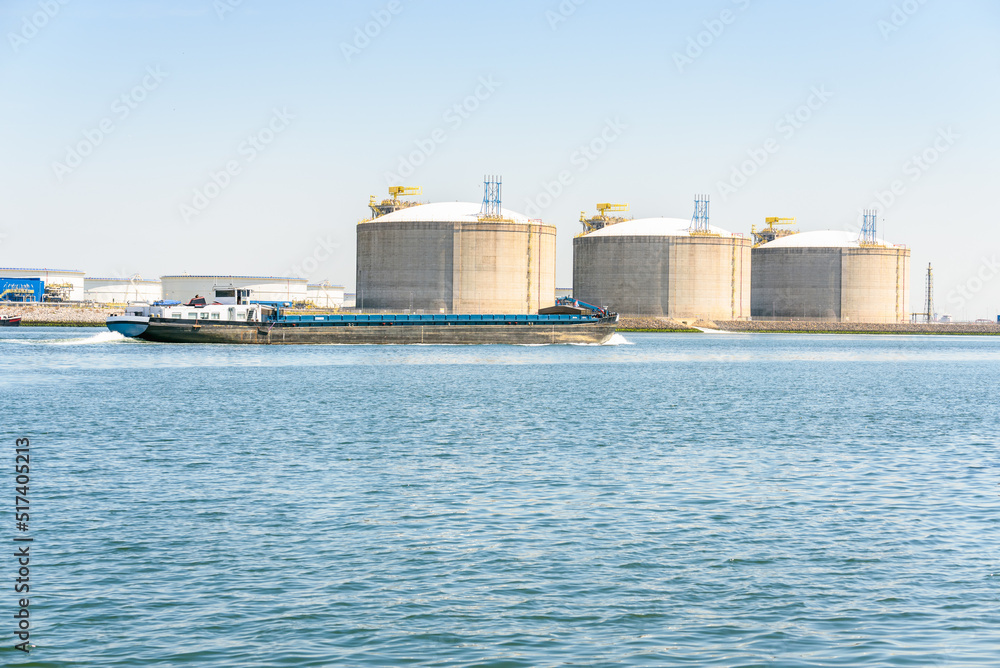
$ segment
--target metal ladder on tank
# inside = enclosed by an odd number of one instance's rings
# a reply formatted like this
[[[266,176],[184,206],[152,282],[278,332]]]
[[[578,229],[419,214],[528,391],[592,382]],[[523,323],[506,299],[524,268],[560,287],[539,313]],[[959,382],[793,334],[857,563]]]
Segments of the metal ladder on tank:
[[[737,241],[736,237],[732,237],[732,248],[731,271],[731,319],[736,321],[736,263]]]
[[[528,227],[527,262],[527,291],[526,295],[527,303],[526,313],[532,313],[532,305],[533,259],[533,225],[529,222]]]

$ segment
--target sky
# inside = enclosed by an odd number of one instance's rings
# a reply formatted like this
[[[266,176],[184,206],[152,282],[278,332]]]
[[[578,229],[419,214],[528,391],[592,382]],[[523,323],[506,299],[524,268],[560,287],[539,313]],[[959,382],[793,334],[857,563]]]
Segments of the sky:
[[[1000,87],[1000,4],[994,0],[734,0],[437,2],[398,0],[347,2],[236,0],[0,0],[0,266],[79,269],[91,276],[194,274],[294,275],[355,287],[355,224],[369,215],[368,196],[385,197],[389,185],[421,186],[421,201],[482,201],[483,174],[503,175],[503,206],[557,226],[557,285],[572,286],[572,245],[581,211],[594,213],[597,202],[629,203],[631,217],[691,217],[695,194],[711,195],[711,224],[746,235],[767,216],[795,217],[799,230],[858,229],[862,209],[879,208],[879,236],[912,249],[911,310],[923,310],[926,264],[934,263],[936,310],[964,320],[1000,315],[1000,231],[997,218]]]

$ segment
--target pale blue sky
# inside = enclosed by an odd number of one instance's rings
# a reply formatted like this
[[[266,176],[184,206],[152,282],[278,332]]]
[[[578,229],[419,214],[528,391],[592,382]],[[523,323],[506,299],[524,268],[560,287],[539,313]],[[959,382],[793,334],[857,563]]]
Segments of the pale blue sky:
[[[712,224],[743,234],[766,216],[796,216],[802,230],[853,228],[860,210],[898,181],[896,201],[882,208],[884,237],[913,249],[912,308],[921,307],[924,266],[935,262],[939,311],[969,318],[1000,314],[1000,233],[995,212],[1000,141],[1000,3],[989,0],[920,0],[582,2],[560,16],[560,2],[278,2],[225,0],[3,1],[0,13],[0,265],[79,268],[91,275],[189,273],[289,274],[294,268],[353,288],[356,221],[367,215],[368,195],[385,195],[387,175],[422,144],[426,148],[406,184],[423,186],[425,200],[481,200],[483,173],[503,174],[505,207],[540,217],[559,229],[557,283],[571,285],[572,242],[580,212],[600,201],[630,202],[633,216],[690,216],[695,192],[712,194]],[[764,154],[777,148],[735,192],[724,185],[751,153]],[[375,12],[387,24],[347,57],[344,51]],[[603,134],[613,140],[591,159],[576,151]],[[549,203],[544,188],[562,173],[568,185]],[[701,37],[702,52],[679,66],[676,58]],[[478,91],[465,118],[448,110]],[[236,173],[216,178],[227,186],[217,190],[210,177],[229,163]],[[195,189],[215,196],[196,214]],[[75,163],[67,148],[82,144],[87,155]],[[924,152],[936,162],[921,167],[908,161]],[[781,120],[798,111],[805,120],[794,127]],[[243,142],[262,132],[260,151]]]

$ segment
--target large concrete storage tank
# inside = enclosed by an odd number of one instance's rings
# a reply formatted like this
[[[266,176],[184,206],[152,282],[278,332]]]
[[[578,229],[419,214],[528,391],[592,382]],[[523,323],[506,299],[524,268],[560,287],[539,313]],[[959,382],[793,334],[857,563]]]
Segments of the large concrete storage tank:
[[[713,226],[705,233],[691,233],[691,220],[671,218],[646,218],[618,222],[574,238],[574,260],[573,297],[584,302],[605,306],[624,314],[665,316],[680,319],[697,318],[719,320],[745,319],[749,316],[750,296],[750,240]]]
[[[787,319],[877,323],[907,322],[909,305],[909,248],[893,246],[880,239],[871,244],[860,244],[858,234],[845,231],[816,231],[795,234],[781,238],[753,249],[751,314],[754,319]]]
[[[555,227],[505,209],[496,217],[481,216],[481,204],[454,202],[410,206],[357,224],[357,282],[356,307],[366,310],[415,310],[458,313],[536,313],[538,309],[553,305],[555,290]]]

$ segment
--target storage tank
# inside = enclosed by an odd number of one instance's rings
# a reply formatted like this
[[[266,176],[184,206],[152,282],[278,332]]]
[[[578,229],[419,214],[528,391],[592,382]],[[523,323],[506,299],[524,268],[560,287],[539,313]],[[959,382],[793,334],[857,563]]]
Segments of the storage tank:
[[[874,323],[908,322],[909,304],[909,270],[910,250],[902,246],[894,246],[879,238],[868,244],[862,244],[857,233],[845,231],[812,231],[786,236],[753,249],[751,314],[754,319],[817,320]]]
[[[555,298],[555,227],[506,209],[499,209],[498,215],[483,216],[481,203],[452,202],[414,205],[359,223],[357,227],[357,282],[356,307],[363,310],[420,311],[452,313],[536,313],[541,308],[553,305]]]
[[[320,283],[312,284],[307,284],[307,301],[316,307],[328,309],[331,308],[344,308],[345,294],[344,286],[332,285],[328,280]]]
[[[163,299],[186,302],[196,295],[211,298],[215,286],[231,286],[251,289],[251,299],[265,301],[280,301],[303,302],[307,300],[307,279],[287,277],[221,275],[184,275],[161,276]]]
[[[144,302],[151,303],[162,298],[162,288],[160,280],[143,279],[137,275],[130,278],[119,278],[85,277],[84,282],[86,300],[101,304],[122,304],[132,302]]]
[[[604,306],[623,314],[662,316],[681,319],[739,320],[749,317],[750,295],[750,240],[710,225],[704,232],[691,232],[692,220],[672,218],[644,218],[617,222],[583,234],[574,239],[573,297],[584,302]]]

